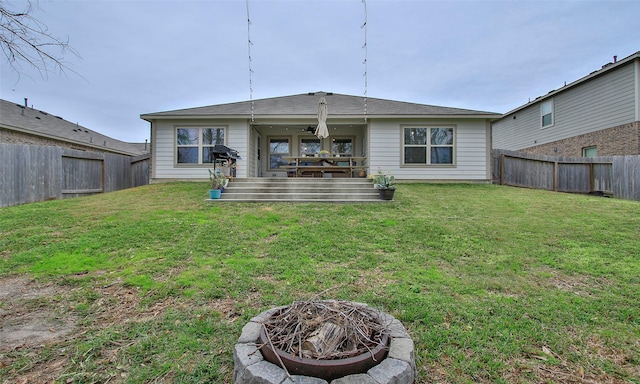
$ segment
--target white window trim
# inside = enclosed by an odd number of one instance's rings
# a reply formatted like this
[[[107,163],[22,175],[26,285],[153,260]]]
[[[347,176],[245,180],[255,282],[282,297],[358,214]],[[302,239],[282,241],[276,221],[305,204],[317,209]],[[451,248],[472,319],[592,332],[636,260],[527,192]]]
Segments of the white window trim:
[[[540,103],[540,125],[541,129],[545,129],[551,127],[555,125],[555,105],[554,100],[552,97],[551,99],[545,100]],[[543,113],[543,107],[546,103],[550,104],[551,110],[550,115],[551,113],[551,123],[547,125],[543,125],[543,117],[545,116]]]
[[[204,167],[209,168],[213,166],[213,163],[203,163],[203,157],[202,152],[204,147],[209,147],[212,145],[204,145],[202,138],[202,129],[222,129],[224,133],[224,141],[223,145],[226,145],[227,135],[228,131],[227,126],[220,125],[218,126],[205,125],[201,126],[185,125],[176,125],[173,130],[174,136],[173,140],[174,152],[174,167],[191,167],[200,168]],[[178,145],[178,129],[198,129],[198,145]],[[178,163],[178,147],[198,147],[198,163]]]
[[[447,168],[456,167],[457,161],[457,126],[448,124],[430,124],[428,125],[402,125],[400,130],[401,138],[401,167],[414,168],[424,168],[447,167]],[[426,158],[427,162],[424,164],[408,163],[410,164],[405,163],[405,150],[404,133],[406,128],[424,128],[428,130],[427,141],[426,145],[427,149]],[[431,164],[431,147],[450,147],[448,146],[443,146],[431,145],[430,140],[430,128],[444,128],[453,130],[452,159],[452,163],[446,164]],[[410,145],[409,147],[414,147]]]

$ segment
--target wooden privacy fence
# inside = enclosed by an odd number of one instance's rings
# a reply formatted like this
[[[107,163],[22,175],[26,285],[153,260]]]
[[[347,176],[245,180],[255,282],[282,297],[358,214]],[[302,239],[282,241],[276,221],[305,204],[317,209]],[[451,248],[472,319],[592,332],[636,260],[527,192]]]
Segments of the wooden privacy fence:
[[[2,207],[47,200],[69,198],[119,190],[149,184],[150,154],[137,157],[107,153],[88,152],[51,146],[9,144],[1,143],[0,148],[0,206]]]
[[[633,200],[640,200],[640,156],[636,155],[628,156],[614,156],[587,158],[583,157],[560,157],[537,155],[527,153],[502,150],[492,150],[492,181],[497,184],[572,193],[591,193],[609,195],[619,198]]]

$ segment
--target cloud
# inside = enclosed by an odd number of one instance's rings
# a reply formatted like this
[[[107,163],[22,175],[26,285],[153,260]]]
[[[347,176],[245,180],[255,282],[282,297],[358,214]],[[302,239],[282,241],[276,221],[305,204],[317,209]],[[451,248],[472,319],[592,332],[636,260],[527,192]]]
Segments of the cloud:
[[[19,79],[2,63],[1,98],[20,102],[27,96],[37,107],[116,138],[139,142],[148,137],[149,125],[138,117],[143,113],[247,100],[250,96],[248,31],[253,43],[251,47],[253,99],[319,91],[365,95],[364,6],[360,0],[336,1],[289,1],[249,0],[251,26],[247,24],[246,1],[166,1],[41,2],[38,16],[55,36],[69,36],[71,45],[82,54],[82,61],[69,60],[71,67],[83,76],[52,76],[45,82],[37,74]],[[372,97],[499,112],[505,112],[597,69],[617,55],[621,58],[640,50],[640,29],[632,28],[640,11],[640,2],[624,1],[605,2],[407,1],[368,0],[367,5],[367,94]]]

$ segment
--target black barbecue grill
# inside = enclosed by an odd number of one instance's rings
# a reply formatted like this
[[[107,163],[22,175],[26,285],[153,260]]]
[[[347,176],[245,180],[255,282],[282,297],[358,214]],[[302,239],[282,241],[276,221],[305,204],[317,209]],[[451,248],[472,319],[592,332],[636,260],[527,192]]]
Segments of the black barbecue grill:
[[[231,160],[235,163],[236,160],[241,158],[237,151],[230,148],[224,145],[217,144],[213,148],[212,153],[215,160],[221,159],[226,160]]]
[[[235,177],[235,165],[237,160],[242,158],[237,151],[230,148],[224,145],[216,144],[210,151],[210,155],[212,155],[214,162],[214,171],[219,163],[228,162],[231,172],[231,176]]]

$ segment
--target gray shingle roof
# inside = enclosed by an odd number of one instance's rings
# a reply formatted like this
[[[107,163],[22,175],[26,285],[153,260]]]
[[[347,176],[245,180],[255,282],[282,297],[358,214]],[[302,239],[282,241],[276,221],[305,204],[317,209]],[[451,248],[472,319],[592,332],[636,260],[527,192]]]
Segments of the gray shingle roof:
[[[0,100],[0,127],[39,136],[81,145],[95,148],[104,151],[135,156],[141,155],[145,152],[133,145],[107,136],[74,123],[65,120],[49,113],[4,100]]]
[[[365,98],[361,96],[355,96],[322,92],[311,93],[253,100],[253,115],[258,116],[317,116],[318,104],[320,97],[325,97],[330,116],[338,116],[351,117],[364,115]],[[428,116],[459,117],[477,117],[498,118],[502,114],[490,112],[428,105],[374,98],[367,98],[367,115],[371,117]],[[252,110],[252,101],[239,102],[145,114],[140,117],[144,119],[150,119],[166,117],[193,117],[251,116]]]

